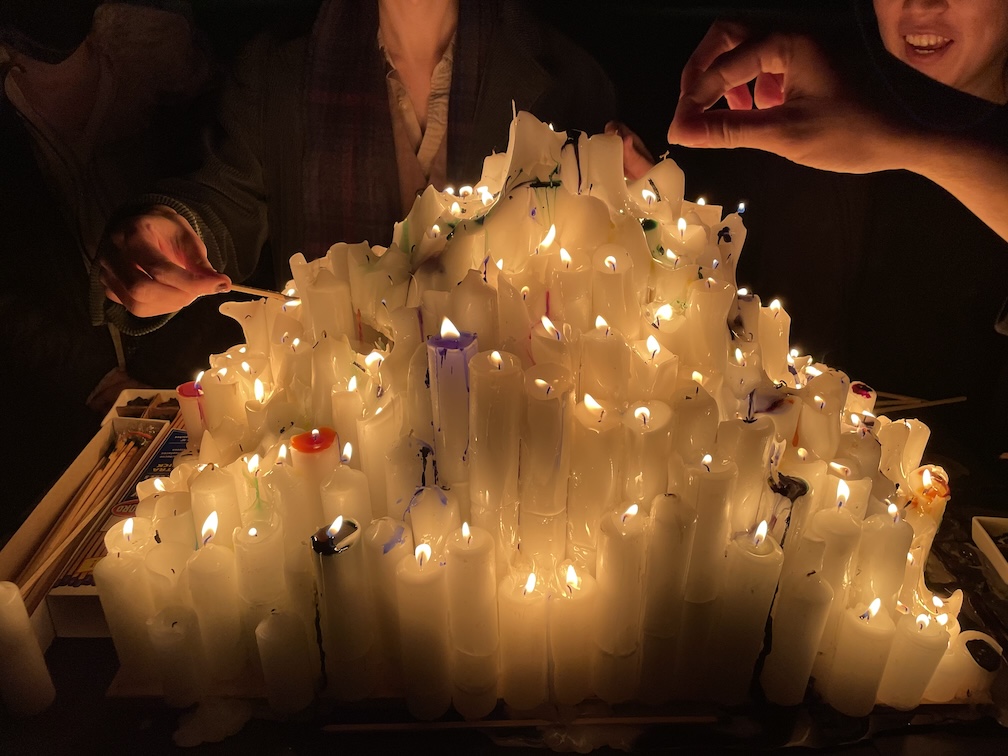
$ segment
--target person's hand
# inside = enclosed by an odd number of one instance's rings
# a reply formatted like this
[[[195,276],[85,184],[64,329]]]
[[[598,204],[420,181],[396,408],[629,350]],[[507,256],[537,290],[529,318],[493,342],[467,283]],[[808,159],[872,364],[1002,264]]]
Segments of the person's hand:
[[[755,39],[744,26],[719,21],[713,25],[692,55],[682,73],[680,99],[667,135],[670,143],[686,146],[724,148],[749,147],[772,152],[802,165],[839,172],[862,173],[895,167],[893,149],[899,140],[899,129],[885,118],[863,106],[842,81],[818,46],[806,36],[779,33]],[[730,109],[711,109],[723,96]],[[748,83],[755,82],[752,95]]]
[[[623,146],[623,160],[625,177],[632,181],[639,179],[655,164],[655,160],[639,136],[623,123],[618,121],[611,121],[606,124],[604,133],[617,135],[621,138]]]
[[[187,220],[169,207],[158,206],[141,215],[126,219],[110,233],[111,244],[97,262],[101,266],[100,278],[108,298],[125,306],[130,312],[139,317],[148,317],[174,312],[184,307],[200,296],[229,290],[231,283],[228,277],[217,272],[208,261],[206,247]]]

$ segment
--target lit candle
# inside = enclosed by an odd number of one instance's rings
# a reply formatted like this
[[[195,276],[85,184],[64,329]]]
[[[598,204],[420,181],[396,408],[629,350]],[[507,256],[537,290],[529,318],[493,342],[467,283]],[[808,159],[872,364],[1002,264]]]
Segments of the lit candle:
[[[506,554],[513,550],[517,537],[519,452],[520,446],[521,411],[524,401],[524,378],[521,362],[517,356],[504,352],[491,351],[478,353],[469,363],[471,388],[469,432],[469,489],[472,523],[492,534],[502,565]]]
[[[214,511],[202,526],[202,547],[190,556],[187,565],[188,586],[193,606],[198,618],[210,674],[213,679],[233,679],[243,670],[246,658],[245,646],[241,638],[242,627],[238,599],[234,552],[230,549],[212,542],[215,537],[218,520]]]
[[[451,705],[452,686],[450,642],[448,632],[448,605],[446,571],[443,563],[432,559],[431,546],[422,542],[415,550],[415,558],[407,555],[400,560],[396,572],[396,586],[405,696],[409,712],[418,719],[426,720],[436,719],[445,713]]]
[[[547,603],[545,592],[538,587],[535,572],[525,576],[511,575],[501,582],[498,591],[498,603],[500,634],[500,669],[499,694],[509,706],[519,710],[533,709],[547,699],[548,689]]]
[[[545,362],[525,370],[525,410],[521,438],[519,477],[521,551],[525,556],[551,570],[563,558],[566,541],[566,511],[574,400],[574,388],[571,372],[559,365]]]
[[[196,547],[196,536],[191,505],[191,498],[188,492],[180,491],[166,491],[155,498],[153,502],[152,519],[155,531],[155,537],[158,542],[165,543],[171,542],[183,545],[191,550]]]
[[[634,286],[634,265],[631,257],[627,250],[617,244],[602,244],[594,253],[592,259],[592,289],[593,311],[602,317],[628,339],[637,339],[640,333],[640,309]]]
[[[486,530],[465,524],[451,535],[446,547],[446,573],[449,607],[449,620],[453,650],[453,703],[457,711],[468,719],[478,719],[490,713],[496,705],[498,697],[498,655],[499,637],[496,570],[493,537]]]
[[[871,712],[894,638],[895,627],[887,612],[880,612],[881,599],[875,598],[869,606],[862,604],[845,612],[837,633],[834,672],[830,673],[825,692],[825,699],[832,707],[849,716],[866,716]]]
[[[293,436],[290,445],[291,461],[295,471],[307,479],[310,487],[317,488],[329,477],[339,464],[339,448],[335,430],[327,427],[321,427]]]
[[[724,556],[730,533],[729,507],[737,476],[737,466],[734,461],[721,459],[715,460],[709,454],[703,456],[698,464],[691,464],[686,471],[686,485],[683,497],[686,504],[695,508],[698,516],[685,589],[685,601],[697,604],[713,601],[721,590],[725,566]]]
[[[191,546],[173,542],[156,543],[146,551],[144,559],[144,575],[150,589],[154,610],[158,611],[170,605],[183,605],[188,603],[188,597],[185,593],[183,577],[186,563],[193,550]]]
[[[470,333],[487,347],[498,345],[500,341],[499,336],[497,291],[485,281],[482,272],[470,269],[450,294],[448,308],[451,315],[451,320],[461,331]]]
[[[715,448],[715,442],[719,421],[719,411],[715,400],[702,385],[702,376],[698,373],[694,373],[694,379],[676,389],[672,406],[673,416],[673,424],[670,435],[673,441],[673,453],[669,458],[669,491],[681,493],[684,487],[685,463],[701,457],[710,450]]]
[[[654,498],[668,491],[668,461],[671,449],[670,431],[672,422],[672,412],[667,404],[654,400],[646,403],[632,405],[623,416],[624,433],[622,474],[624,481],[622,500],[638,502],[646,515]]]
[[[550,593],[548,612],[553,698],[562,705],[575,705],[592,694],[591,667],[589,661],[593,652],[593,641],[590,633],[586,633],[585,629],[597,625],[597,585],[591,575],[579,573],[569,561],[559,565],[557,576],[558,588]]]
[[[908,613],[898,619],[892,647],[882,677],[877,694],[877,700],[881,703],[903,711],[912,709],[919,705],[927,687],[949,645],[949,633],[942,624],[934,620],[927,614],[915,615]]]
[[[404,513],[404,520],[411,529],[414,544],[426,543],[432,548],[434,559],[441,559],[450,534],[461,526],[461,520],[457,498],[453,493],[438,487],[428,486],[417,489]]]
[[[615,404],[620,404],[626,401],[630,366],[631,352],[621,334],[609,326],[602,316],[598,316],[593,329],[584,333],[581,339],[579,397],[589,393],[597,399]]]
[[[530,347],[532,359],[535,364],[554,363],[563,367],[572,373],[577,369],[580,360],[581,336],[570,324],[562,323],[555,323],[545,315],[532,327]]]
[[[599,596],[598,621],[595,638],[598,649],[595,665],[594,689],[602,700],[613,703],[629,700],[635,696],[639,682],[641,615],[643,591],[644,545],[646,519],[635,502],[625,509],[607,513],[600,523],[596,572]]]
[[[668,350],[662,348],[659,342],[652,334],[645,339],[634,341],[631,345],[631,379],[628,398],[632,401],[654,399],[668,403],[673,403],[679,364],[679,356]]]
[[[47,709],[55,699],[55,690],[40,646],[32,626],[18,586],[14,582],[0,581],[0,668],[0,699],[14,716],[22,717],[35,715]]]
[[[284,571],[285,555],[283,529],[278,517],[253,521],[235,531],[233,541],[235,556],[238,595],[255,613],[268,604],[272,608],[282,603],[287,590]]]
[[[390,663],[393,680],[397,678],[401,670],[401,658],[398,605],[396,597],[396,571],[400,562],[414,553],[414,544],[410,529],[398,520],[385,516],[371,521],[364,533],[365,564],[375,604],[376,620],[384,658]]]
[[[855,583],[862,601],[878,596],[890,604],[894,604],[901,587],[906,567],[906,556],[910,548],[913,536],[912,527],[900,517],[898,508],[890,502],[887,513],[874,515],[866,519],[863,525],[857,563]]]
[[[343,444],[350,443],[354,449],[358,447],[357,426],[359,421],[363,418],[364,410],[363,398],[358,388],[358,381],[357,376],[351,376],[344,389],[337,385],[332,387],[331,394],[333,423],[339,442]],[[353,466],[359,469],[359,458],[351,461]]]
[[[217,512],[219,526],[216,531],[215,542],[219,545],[230,548],[232,544],[233,532],[241,523],[240,510],[233,476],[216,465],[211,465],[206,467],[191,479],[190,494],[193,522],[204,523],[212,512]]]
[[[403,400],[399,395],[385,394],[377,407],[366,412],[364,417],[358,421],[357,430],[361,463],[359,468],[367,475],[371,501],[371,511],[373,518],[389,514],[386,510],[386,479],[387,453],[402,435],[403,419]],[[422,350],[418,350],[418,354],[423,354]]]
[[[606,408],[588,392],[575,408],[571,444],[571,461],[567,511],[567,556],[581,570],[594,574],[599,522],[602,513],[616,507],[622,496],[622,454],[618,453],[623,440],[624,429],[618,414],[612,407]]]
[[[344,462],[338,465],[323,482],[320,489],[323,521],[332,521],[341,515],[366,525],[372,521],[371,498],[367,476],[361,471],[350,466],[353,450],[351,444],[344,445],[343,456]]]
[[[310,540],[315,557],[316,581],[322,640],[328,684],[340,700],[359,700],[368,696],[375,683],[375,672],[371,655],[375,633],[374,607],[365,566],[364,550],[360,543],[360,528],[353,520],[338,517],[330,526],[321,528]]]
[[[562,247],[558,256],[549,258],[546,270],[546,281],[549,294],[550,314],[560,321],[568,323],[583,333],[591,327],[592,283],[592,273],[588,260],[580,255],[574,256]]]
[[[773,299],[767,307],[761,307],[758,325],[758,337],[762,355],[763,366],[770,379],[776,383],[783,382],[794,387],[794,378],[788,369],[788,359],[791,319],[784,309],[779,299]]]
[[[441,334],[428,339],[427,348],[431,403],[434,428],[434,443],[441,479],[448,483],[460,483],[468,479],[467,451],[469,439],[469,361],[479,351],[475,334],[459,332],[449,319],[445,318],[441,326]]]
[[[240,388],[238,371],[232,368],[223,367],[205,373],[200,383],[203,392],[202,403],[205,429],[215,432],[223,423],[226,418],[243,425],[246,420],[243,397]]]
[[[718,700],[725,703],[740,703],[746,700],[754,668],[763,644],[765,626],[781,572],[783,561],[783,553],[778,545],[767,533],[767,523],[763,520],[753,533],[743,533],[728,544],[725,587],[718,599],[720,620],[713,630],[710,647],[715,657],[713,678],[717,680]]]
[[[197,381],[190,381],[180,385],[176,388],[179,404],[187,434],[187,447],[191,450],[198,450],[206,424],[202,404],[203,390]]]
[[[738,467],[738,478],[730,510],[730,532],[735,533],[748,531],[755,525],[761,499],[766,486],[769,446],[774,436],[774,424],[769,418],[762,416],[752,420],[730,419],[719,424],[717,434],[717,447],[720,457],[735,460]]]

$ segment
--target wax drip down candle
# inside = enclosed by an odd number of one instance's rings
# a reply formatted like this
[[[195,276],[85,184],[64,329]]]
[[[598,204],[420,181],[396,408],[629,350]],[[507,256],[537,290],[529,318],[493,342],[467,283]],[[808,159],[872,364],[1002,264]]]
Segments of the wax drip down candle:
[[[469,362],[478,351],[476,334],[459,332],[451,321],[446,318],[442,323],[440,335],[428,339],[427,348],[432,416],[434,427],[434,444],[441,479],[449,483],[460,483],[468,480],[469,406],[470,395],[469,376]]]

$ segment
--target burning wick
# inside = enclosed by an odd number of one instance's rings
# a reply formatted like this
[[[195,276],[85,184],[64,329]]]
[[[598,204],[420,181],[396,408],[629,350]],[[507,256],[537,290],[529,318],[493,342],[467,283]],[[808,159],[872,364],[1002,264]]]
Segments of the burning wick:
[[[859,616],[858,618],[867,622],[877,615],[881,605],[881,599],[877,596],[871,603],[866,611]]]
[[[703,457],[701,462],[707,472],[710,472],[710,465],[712,462],[712,455],[706,453]]]
[[[427,543],[422,543],[415,548],[415,556],[419,568],[422,569],[426,561],[429,561],[432,552],[430,547]]]
[[[536,581],[536,576],[534,572],[531,572],[529,575],[523,590],[523,595],[527,595],[527,594],[535,589]]]
[[[634,516],[638,514],[639,508],[638,504],[634,503],[629,506],[621,516],[621,523],[625,524],[629,518]]]
[[[461,529],[462,535],[466,540],[467,544],[471,544],[472,539],[471,530],[467,522],[463,522]]]
[[[759,547],[765,539],[768,531],[767,520],[762,520],[756,530],[753,539],[753,544],[755,547]]]

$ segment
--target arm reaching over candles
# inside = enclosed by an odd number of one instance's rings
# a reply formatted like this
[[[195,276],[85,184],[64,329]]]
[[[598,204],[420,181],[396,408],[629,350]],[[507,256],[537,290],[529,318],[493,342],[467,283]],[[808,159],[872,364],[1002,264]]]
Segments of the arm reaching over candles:
[[[776,33],[759,37],[742,25],[720,22],[712,26],[691,57],[682,74],[680,98],[668,134],[669,141],[687,146],[728,148],[749,147],[772,152],[800,164],[835,172],[858,173],[905,169],[925,177],[947,190],[999,235],[1008,241],[1008,159],[1003,146],[961,130],[940,130],[885,113],[854,91],[814,41],[802,35]],[[1008,54],[1008,5],[982,1],[986,29],[971,23],[965,0],[948,3],[944,11],[915,12],[902,9],[889,0],[875,0],[883,44],[892,55],[931,78],[998,106],[1008,102],[1004,72]],[[729,109],[711,109],[724,97]],[[938,39],[938,46],[933,49],[921,45]]]
[[[230,287],[230,279],[214,269],[207,258],[207,248],[188,221],[171,208],[159,206],[144,215],[128,218],[112,233],[104,255],[98,260],[100,280],[109,299],[123,305],[137,317],[149,317],[177,311],[202,295],[227,291]]]

